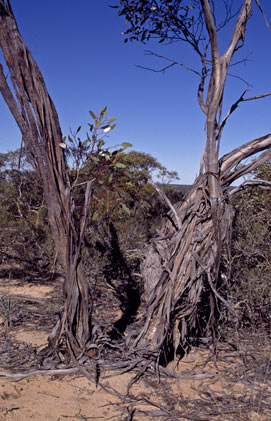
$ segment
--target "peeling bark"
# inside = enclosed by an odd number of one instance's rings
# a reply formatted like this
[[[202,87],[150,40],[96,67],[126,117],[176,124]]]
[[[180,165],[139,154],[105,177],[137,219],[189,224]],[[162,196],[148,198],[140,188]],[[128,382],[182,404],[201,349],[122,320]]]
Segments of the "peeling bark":
[[[0,64],[0,90],[22,134],[22,138],[27,154],[41,181],[48,210],[48,217],[56,248],[59,254],[65,273],[64,293],[65,297],[64,311],[61,320],[50,336],[47,352],[51,354],[64,337],[75,354],[79,354],[84,348],[90,336],[89,325],[88,283],[84,275],[80,259],[80,249],[86,221],[87,213],[82,216],[81,227],[81,233],[77,232],[73,213],[74,206],[70,183],[67,173],[63,151],[59,146],[62,141],[62,134],[55,106],[47,91],[45,83],[38,67],[20,34],[9,2],[0,0],[0,45],[8,69],[11,86],[4,74],[3,68]],[[88,185],[85,197],[85,209],[88,208],[91,196],[91,184]]]
[[[217,32],[208,0],[200,0],[209,39],[207,46],[211,44],[212,69],[205,102],[203,93],[206,80],[206,54],[201,56],[202,62],[202,74],[198,92],[199,106],[206,116],[206,140],[200,174],[183,201],[176,206],[174,211],[170,210],[169,215],[174,224],[167,220],[164,225],[160,237],[153,239],[147,246],[142,267],[147,300],[147,310],[143,326],[133,345],[135,350],[147,352],[166,361],[170,354],[184,348],[191,335],[215,337],[215,311],[220,300],[237,316],[235,311],[217,290],[222,253],[225,246],[229,248],[234,211],[232,206],[230,184],[255,169],[271,158],[271,134],[266,135],[248,142],[219,159],[220,140],[227,119],[241,101],[245,101],[245,91],[221,122],[223,95],[228,69],[235,51],[243,45],[246,26],[251,14],[252,0],[244,0],[232,34],[231,40],[223,55],[219,55]],[[258,153],[262,153],[248,165],[238,166],[243,160]],[[261,98],[271,95],[267,93],[246,100]],[[205,318],[201,320],[202,310],[205,306]]]

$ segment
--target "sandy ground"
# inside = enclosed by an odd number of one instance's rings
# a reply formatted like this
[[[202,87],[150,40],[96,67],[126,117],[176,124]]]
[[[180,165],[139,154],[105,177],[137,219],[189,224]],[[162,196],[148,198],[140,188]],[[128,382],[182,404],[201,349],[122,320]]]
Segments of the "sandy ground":
[[[261,388],[271,396],[271,382],[265,378],[261,386],[261,381],[254,382],[254,388],[248,382],[244,382],[238,372],[243,370],[242,362],[235,353],[225,353],[225,358],[216,361],[210,351],[196,348],[183,358],[177,368],[175,363],[171,363],[169,368],[177,372],[191,374],[199,374],[207,377],[198,380],[184,379],[164,379],[159,381],[156,377],[145,377],[131,387],[130,394],[133,398],[124,401],[89,382],[86,378],[77,375],[55,376],[38,376],[26,378],[19,381],[13,381],[0,374],[0,420],[26,421],[31,420],[41,421],[94,420],[110,420],[117,421],[121,420],[146,421],[155,419],[143,413],[147,410],[158,410],[161,405],[171,413],[176,410],[183,412],[184,402],[186,406],[185,410],[189,412],[189,404],[193,415],[193,402],[197,402],[210,413],[207,417],[198,412],[198,419],[207,420],[229,420],[240,419],[254,421],[266,421],[271,418],[271,401],[270,410],[262,408],[259,400],[258,393]],[[6,326],[6,314],[0,311],[0,334],[15,338],[21,345],[30,344],[38,350],[45,346],[48,332],[40,328],[38,321],[34,316],[39,304],[51,306],[54,293],[54,285],[37,285],[25,284],[21,281],[2,279],[0,283],[0,297],[8,297],[15,302],[16,297],[24,297],[28,299],[27,304],[33,316],[16,326],[12,326],[12,318],[16,309],[11,310],[11,328]],[[135,372],[107,378],[101,378],[101,384],[112,387],[120,393],[125,394],[127,386]],[[239,419],[235,415],[218,413],[222,409],[209,411],[215,401],[221,401],[223,411],[223,398],[225,408],[230,406],[225,404],[228,394],[232,398],[236,405],[240,404]],[[251,402],[255,394],[255,405],[251,405],[249,412],[244,412],[242,402]],[[139,409],[144,412],[135,411],[133,415],[133,408]],[[141,400],[134,406],[136,397]],[[152,401],[156,406],[148,404],[148,400]],[[0,372],[7,369],[0,366]],[[156,419],[166,419],[164,416]],[[185,420],[181,417],[175,419]],[[239,380],[234,380],[234,375]]]

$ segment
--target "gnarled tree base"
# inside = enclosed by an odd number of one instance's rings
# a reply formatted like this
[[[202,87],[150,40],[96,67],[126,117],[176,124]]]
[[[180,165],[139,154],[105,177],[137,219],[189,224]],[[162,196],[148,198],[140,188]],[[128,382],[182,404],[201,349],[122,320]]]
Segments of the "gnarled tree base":
[[[159,237],[155,238],[148,244],[142,266],[142,273],[144,277],[146,299],[148,304],[144,325],[134,342],[133,347],[138,350],[143,349],[158,356],[162,353],[164,358],[171,353],[173,348],[175,353],[185,346],[190,335],[194,333],[202,336],[213,334],[214,328],[214,318],[216,302],[216,288],[222,251],[222,247],[230,238],[233,215],[233,208],[228,193],[227,188],[221,189],[221,196],[213,208],[208,193],[207,178],[204,174],[198,178],[184,200],[176,206],[177,216],[170,212],[170,218],[165,224]],[[205,315],[202,319],[202,308],[205,308]]]

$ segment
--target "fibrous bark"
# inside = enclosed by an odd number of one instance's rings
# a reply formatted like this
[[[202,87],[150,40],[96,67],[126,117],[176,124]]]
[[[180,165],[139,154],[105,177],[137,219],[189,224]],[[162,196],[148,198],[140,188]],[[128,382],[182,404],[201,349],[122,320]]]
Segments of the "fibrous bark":
[[[75,354],[81,352],[89,338],[89,322],[88,283],[84,276],[80,259],[80,249],[86,221],[88,207],[91,195],[91,182],[86,189],[84,212],[81,219],[81,227],[78,233],[74,218],[74,204],[63,151],[59,145],[62,141],[62,134],[56,110],[53,102],[47,91],[45,83],[41,73],[31,54],[20,35],[9,1],[0,0],[0,46],[8,69],[11,85],[8,84],[8,78],[4,74],[3,67],[0,63],[0,90],[22,134],[22,139],[28,158],[36,170],[42,184],[48,210],[48,217],[58,255],[60,256],[65,274],[64,290],[65,302],[63,314],[61,319],[50,338],[48,353],[52,352],[64,337]]]
[[[142,329],[134,341],[133,346],[135,350],[167,359],[172,350],[176,352],[186,345],[190,335],[215,337],[215,314],[217,303],[221,300],[236,317],[235,311],[217,289],[223,249],[230,244],[232,222],[234,214],[231,198],[233,191],[230,187],[231,183],[264,163],[271,158],[270,148],[271,144],[271,135],[269,134],[246,143],[219,159],[219,149],[222,132],[229,116],[241,101],[265,97],[271,93],[251,98],[245,98],[243,93],[223,119],[221,119],[223,95],[228,69],[235,51],[243,45],[246,26],[251,13],[252,0],[244,0],[232,34],[231,40],[223,55],[219,55],[217,32],[208,0],[200,0],[209,39],[205,52],[201,57],[202,63],[202,77],[199,85],[198,96],[199,104],[206,117],[206,142],[199,176],[181,203],[168,213],[170,217],[163,227],[159,237],[153,239],[147,247],[142,267],[147,303],[147,310]],[[206,100],[203,94],[207,76],[207,60],[206,53],[209,44],[211,49],[212,64]],[[257,158],[248,164],[239,166],[243,160],[261,152]],[[202,310],[205,306],[204,318]]]

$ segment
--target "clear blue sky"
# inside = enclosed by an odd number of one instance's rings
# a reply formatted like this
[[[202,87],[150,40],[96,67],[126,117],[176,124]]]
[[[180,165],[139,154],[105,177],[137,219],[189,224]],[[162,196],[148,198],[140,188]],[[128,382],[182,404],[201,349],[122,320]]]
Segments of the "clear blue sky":
[[[136,67],[137,64],[155,68],[161,67],[165,63],[144,54],[144,49],[150,49],[155,52],[183,62],[200,70],[198,59],[193,52],[183,44],[176,44],[168,47],[155,43],[144,45],[137,43],[124,43],[124,37],[120,34],[125,28],[124,19],[117,16],[116,10],[107,7],[117,1],[110,0],[11,0],[12,5],[18,25],[23,37],[39,66],[44,77],[49,92],[56,106],[64,135],[68,133],[70,128],[75,129],[80,125],[84,126],[89,120],[88,110],[100,110],[103,105],[107,105],[109,114],[117,118],[117,126],[111,134],[109,141],[112,145],[127,141],[133,144],[133,149],[151,154],[169,169],[178,171],[183,184],[192,183],[198,171],[200,159],[205,144],[204,117],[198,106],[196,97],[198,80],[196,76],[179,67],[171,69],[164,74],[145,71]],[[232,69],[232,73],[246,79],[252,86],[249,96],[260,94],[271,90],[271,31],[267,30],[262,16],[254,4],[254,14],[249,23],[246,35],[246,47],[242,49],[238,58],[249,56],[248,62]],[[254,138],[271,132],[271,98],[242,104],[231,118],[224,132],[222,153],[228,152],[239,145]],[[18,148],[20,144],[20,134],[7,108],[1,97],[0,102],[0,151],[5,152]],[[225,96],[225,113],[246,87],[239,79],[231,77],[228,81]],[[271,0],[260,0],[270,22],[271,22]],[[229,30],[223,32],[221,41],[222,45],[230,35]],[[233,4],[241,4],[240,0],[234,0]]]

